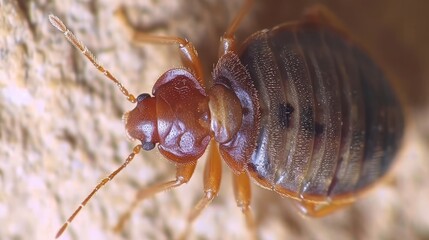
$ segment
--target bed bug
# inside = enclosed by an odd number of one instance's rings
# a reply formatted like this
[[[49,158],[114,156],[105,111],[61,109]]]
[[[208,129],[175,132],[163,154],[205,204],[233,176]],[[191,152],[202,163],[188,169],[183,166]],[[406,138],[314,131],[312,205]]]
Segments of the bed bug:
[[[142,200],[167,189],[175,188],[189,181],[194,171],[197,161],[208,148],[209,152],[204,175],[204,195],[188,216],[188,227],[218,193],[221,177],[221,160],[225,161],[233,173],[233,184],[237,204],[242,210],[249,228],[254,230],[254,221],[250,208],[251,191],[250,178],[262,187],[292,199],[303,213],[312,216],[323,216],[354,202],[356,198],[385,176],[400,145],[404,127],[404,120],[400,104],[382,71],[361,47],[355,43],[324,8],[314,7],[299,21],[287,23],[254,33],[238,47],[234,35],[242,19],[249,11],[252,1],[246,0],[220,41],[219,59],[213,71],[212,80],[203,80],[202,68],[197,53],[192,43],[179,37],[154,36],[135,31],[130,26],[122,12],[117,16],[125,23],[124,27],[136,41],[178,45],[184,67],[171,69],[161,75],[154,85],[152,95],[145,93],[135,97],[108,71],[97,62],[92,54],[67,28],[57,17],[49,15],[50,22],[106,76],[116,84],[129,101],[136,104],[135,108],[124,115],[125,128],[129,136],[140,141],[121,166],[98,184],[58,231],[57,238],[63,233],[69,224],[100,188],[115,177],[142,150],[152,150],[157,145],[160,152],[176,165],[176,179],[140,191],[129,209],[118,222],[117,229],[121,229],[135,207]]]

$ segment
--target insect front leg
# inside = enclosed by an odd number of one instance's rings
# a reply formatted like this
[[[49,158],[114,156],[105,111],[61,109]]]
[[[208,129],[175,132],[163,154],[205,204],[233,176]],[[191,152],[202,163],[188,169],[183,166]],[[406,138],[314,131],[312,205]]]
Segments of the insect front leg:
[[[126,212],[121,215],[120,219],[114,228],[114,232],[121,232],[125,224],[129,219],[131,215],[134,210],[138,205],[140,203],[145,199],[152,197],[158,193],[174,188],[176,188],[189,181],[192,176],[196,166],[196,162],[195,164],[178,165],[176,171],[176,179],[174,180],[154,185],[150,187],[142,189],[137,193],[134,200]]]
[[[216,143],[213,140],[210,145],[207,162],[205,166],[204,177],[204,195],[196,205],[189,215],[187,221],[187,225],[184,232],[180,235],[179,239],[186,239],[191,229],[191,226],[194,221],[202,212],[212,201],[216,196],[219,190],[221,179],[222,166],[221,163],[221,157]]]
[[[186,68],[190,69],[202,86],[205,86],[204,83],[203,71],[201,65],[197,52],[193,44],[186,39],[174,36],[159,36],[153,35],[140,31],[133,27],[126,16],[125,9],[120,7],[115,14],[119,21],[127,32],[130,37],[131,41],[137,44],[140,43],[148,43],[170,45],[178,45],[182,62],[182,63]]]

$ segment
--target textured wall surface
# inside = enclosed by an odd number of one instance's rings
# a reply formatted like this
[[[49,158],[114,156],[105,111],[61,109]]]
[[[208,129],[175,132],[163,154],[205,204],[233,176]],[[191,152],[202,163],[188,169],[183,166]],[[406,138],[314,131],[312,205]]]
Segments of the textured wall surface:
[[[63,222],[101,179],[120,165],[136,143],[128,141],[121,120],[122,114],[133,107],[119,92],[113,84],[106,79],[48,23],[48,13],[57,14],[88,46],[102,63],[133,93],[150,92],[153,82],[168,68],[180,65],[176,49],[172,47],[147,45],[139,46],[131,44],[112,13],[122,5],[126,8],[132,22],[141,29],[152,34],[183,36],[194,42],[202,58],[207,77],[215,60],[219,38],[242,1],[212,0],[152,0],[94,1],[0,0],[0,239],[51,239]],[[415,1],[388,0],[372,1],[350,1],[332,0],[324,2],[353,32],[389,72],[409,111],[409,131],[404,143],[404,150],[389,180],[349,208],[322,219],[309,219],[299,215],[289,201],[254,185],[253,205],[261,239],[429,239],[429,147],[429,44],[427,6],[420,5]],[[187,213],[202,195],[202,159],[191,182],[182,188],[164,193],[144,202],[135,212],[122,233],[116,235],[111,229],[130,203],[139,188],[174,178],[174,167],[154,151],[140,154],[128,167],[101,191],[94,198],[75,220],[62,239],[174,239],[183,230]],[[230,173],[225,165],[224,178],[219,196],[195,223],[191,239],[242,239],[246,234],[243,218],[233,199]],[[317,1],[269,1],[258,1],[240,29],[238,39],[242,40],[251,32],[299,17],[304,8]]]

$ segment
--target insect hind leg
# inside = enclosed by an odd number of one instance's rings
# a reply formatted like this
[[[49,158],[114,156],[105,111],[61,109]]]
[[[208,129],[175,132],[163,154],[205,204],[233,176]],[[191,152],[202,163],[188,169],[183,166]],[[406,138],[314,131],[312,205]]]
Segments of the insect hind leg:
[[[304,200],[303,200],[301,201],[294,201],[297,207],[301,213],[307,216],[316,217],[323,217],[332,213],[338,210],[348,206],[352,204],[353,202],[354,201],[348,202],[349,201],[344,202],[332,201],[334,202],[320,203],[309,202]]]

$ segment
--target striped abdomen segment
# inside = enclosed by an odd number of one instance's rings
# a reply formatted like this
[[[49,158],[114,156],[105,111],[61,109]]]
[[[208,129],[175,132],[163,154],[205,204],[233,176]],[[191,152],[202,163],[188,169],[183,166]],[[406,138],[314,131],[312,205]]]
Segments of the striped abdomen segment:
[[[249,72],[257,90],[261,109],[261,126],[257,146],[248,165],[248,170],[260,183],[292,196],[323,200],[328,196],[333,197],[357,191],[379,179],[387,170],[391,164],[403,132],[403,119],[400,107],[382,72],[367,55],[341,35],[329,28],[318,25],[282,25],[268,31],[262,31],[253,35],[246,41],[240,54],[240,59]]]

